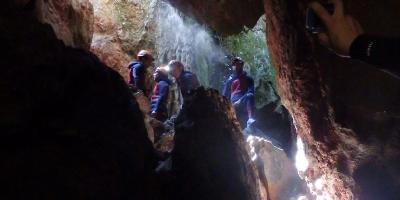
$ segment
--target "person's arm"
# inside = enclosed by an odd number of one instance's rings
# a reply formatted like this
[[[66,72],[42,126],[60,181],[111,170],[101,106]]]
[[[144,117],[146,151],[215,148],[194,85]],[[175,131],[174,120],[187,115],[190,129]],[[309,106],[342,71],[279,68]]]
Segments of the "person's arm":
[[[222,95],[229,99],[230,99],[231,93],[231,84],[232,82],[230,78],[228,79],[227,80],[224,85],[223,92],[222,90]]]
[[[360,24],[352,17],[344,14],[343,4],[342,0],[333,0],[335,7],[335,11],[333,15],[331,15],[324,9],[322,5],[317,2],[310,3],[311,7],[321,19],[327,29],[327,33],[320,33],[318,36],[321,43],[334,51],[339,55],[344,56],[363,61],[376,66],[379,68],[388,70],[397,74],[399,73],[399,67],[400,63],[397,58],[400,54],[400,38],[388,38],[380,37],[364,34]]]
[[[152,111],[152,115],[156,116],[158,115],[160,111],[160,107],[164,105],[165,105],[166,102],[168,97],[169,91],[169,86],[167,83],[163,82],[159,82],[157,86],[158,94],[154,94],[157,95],[155,101],[154,109]]]
[[[399,67],[400,63],[398,58],[400,55],[400,38],[386,38],[375,36],[363,34],[356,38],[351,45],[350,50],[350,57],[356,59],[375,65],[379,68],[385,69],[391,71],[395,71],[400,69]]]
[[[325,25],[327,31],[323,33],[319,33],[318,37],[322,45],[323,45],[334,51],[337,55],[348,57],[350,53],[350,47],[354,40],[364,32],[359,22],[350,16],[345,14],[342,0],[332,0],[335,6],[335,12],[331,15],[319,2],[313,2],[309,5],[315,12]]]
[[[145,81],[146,78],[145,73],[145,68],[141,65],[139,66],[134,66],[134,72],[133,77],[134,75],[135,84],[138,89],[142,90],[142,91],[146,96],[147,90],[146,92]]]

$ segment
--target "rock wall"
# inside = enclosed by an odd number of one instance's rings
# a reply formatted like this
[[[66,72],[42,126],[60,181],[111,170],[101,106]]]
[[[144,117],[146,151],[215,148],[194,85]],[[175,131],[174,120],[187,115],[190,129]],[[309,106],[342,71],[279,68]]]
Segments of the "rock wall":
[[[284,2],[266,0],[265,7],[267,18],[268,42],[274,63],[277,68],[279,90],[284,104],[289,110],[293,116],[298,133],[306,141],[306,152],[310,162],[310,167],[305,173],[306,179],[312,189],[320,196],[329,196],[334,199],[394,199],[396,193],[394,188],[397,188],[396,180],[390,177],[398,177],[397,173],[392,169],[395,165],[392,160],[398,158],[399,154],[383,152],[398,152],[397,139],[399,133],[392,130],[397,130],[398,102],[399,81],[370,66],[346,60],[341,59],[324,49],[319,47],[310,35],[304,31],[304,12],[307,2]],[[347,4],[348,12],[353,13],[359,19],[369,32],[378,32],[373,29],[373,24],[379,16],[389,16],[395,14],[396,3],[376,4],[369,2],[357,3],[353,2]],[[368,11],[376,8],[386,8],[386,11],[374,16],[373,20]],[[381,161],[379,166],[371,166],[371,162],[379,157]],[[375,173],[381,174],[384,181],[376,183]],[[400,32],[393,28],[388,35]],[[373,86],[367,83],[378,83]],[[376,150],[382,149],[383,154]]]
[[[0,195],[2,199],[157,199],[157,187],[154,170],[155,166],[152,144],[147,137],[142,115],[137,104],[124,81],[120,75],[100,62],[96,56],[83,50],[66,47],[61,40],[57,39],[52,27],[39,22],[34,13],[34,7],[18,7],[11,3],[5,4],[0,13],[0,26],[1,50],[3,54],[0,59],[3,71],[0,75],[1,106],[0,119],[1,147],[1,176],[3,181],[7,182]]]
[[[7,5],[3,7],[5,12],[14,12],[16,8],[21,9],[29,10],[35,13],[34,16],[42,23],[51,25],[58,39],[63,41],[65,45],[72,47],[81,48],[89,51],[92,40],[94,17],[93,7],[89,0],[7,0]]]
[[[54,0],[36,0],[31,2],[36,3],[36,13],[39,20],[43,23],[50,24],[55,31],[57,38],[61,40],[68,46],[82,48],[88,50],[90,46],[92,40],[93,32],[93,27],[94,17],[92,4],[87,0],[70,0],[66,1]]]
[[[134,59],[137,52],[141,49],[147,49],[154,50],[154,30],[155,22],[153,21],[154,9],[157,0],[142,0],[138,1],[126,0],[119,1],[105,0],[89,0],[93,3],[94,11],[94,33],[93,40],[91,44],[91,51],[95,53],[102,61],[112,68],[117,71],[126,79],[128,76],[128,70],[127,66],[130,61]]]

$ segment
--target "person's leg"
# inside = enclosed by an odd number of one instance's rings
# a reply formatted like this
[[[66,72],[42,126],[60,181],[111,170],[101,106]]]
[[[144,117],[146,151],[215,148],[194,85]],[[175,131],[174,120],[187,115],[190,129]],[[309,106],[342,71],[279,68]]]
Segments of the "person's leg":
[[[245,98],[244,99],[245,106],[247,113],[248,118],[246,124],[247,124],[247,128],[249,128],[254,131],[254,124],[256,120],[255,119],[255,102],[254,95],[252,94],[246,94]]]
[[[247,94],[245,98],[247,114],[248,114],[248,118],[250,119],[250,118],[254,119],[255,117],[255,99],[253,94]]]
[[[232,102],[234,108],[236,113],[236,116],[240,123],[242,127],[246,125],[247,117],[248,117],[247,114],[246,102],[243,101],[243,99],[240,103]]]

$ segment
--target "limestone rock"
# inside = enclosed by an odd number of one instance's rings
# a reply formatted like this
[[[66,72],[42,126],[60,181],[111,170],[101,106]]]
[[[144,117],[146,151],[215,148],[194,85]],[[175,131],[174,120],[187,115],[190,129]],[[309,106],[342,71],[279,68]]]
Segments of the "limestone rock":
[[[58,39],[62,40],[67,46],[83,48],[84,49],[89,50],[92,39],[93,33],[93,24],[94,20],[93,7],[89,0],[36,0],[36,12],[40,21],[44,23],[50,24],[54,30],[56,34]]]
[[[154,31],[152,31],[155,22],[151,22],[154,14],[152,9],[157,1],[153,0],[142,0],[138,1],[126,0],[117,1],[109,0],[90,0],[93,4],[95,16],[94,19],[94,34],[91,49],[102,61],[112,68],[117,71],[126,79],[128,78],[128,63],[135,58],[136,53],[141,49],[154,49],[153,41],[154,37]]]

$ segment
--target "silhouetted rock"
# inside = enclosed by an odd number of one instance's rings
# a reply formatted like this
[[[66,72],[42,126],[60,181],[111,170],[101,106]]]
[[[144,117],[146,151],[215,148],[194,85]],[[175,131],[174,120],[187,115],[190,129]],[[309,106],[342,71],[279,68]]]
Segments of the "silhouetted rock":
[[[6,184],[2,188],[1,199],[154,199],[157,194],[153,171],[155,167],[152,145],[147,136],[142,114],[135,100],[121,76],[100,62],[96,56],[83,50],[74,49],[64,46],[63,42],[57,39],[51,27],[38,22],[29,9],[16,9],[1,13],[0,23],[1,55],[0,60],[2,71],[0,75],[0,113],[1,157],[0,172],[1,180]]]
[[[295,153],[293,149],[295,147],[295,143],[296,133],[292,133],[292,128],[291,130],[292,123],[290,115],[284,106],[282,106],[278,101],[270,103],[258,110],[256,115],[257,120],[255,126],[260,129],[262,134],[258,135],[258,136],[267,138],[274,141],[274,143],[285,151],[288,157],[292,157]]]
[[[258,176],[254,165],[251,161],[237,120],[232,107],[226,99],[219,95],[217,91],[200,88],[189,99],[185,100],[184,108],[177,119],[175,141],[175,148],[172,154],[172,169],[176,176],[175,195],[173,199],[205,199],[256,200],[260,199]]]

